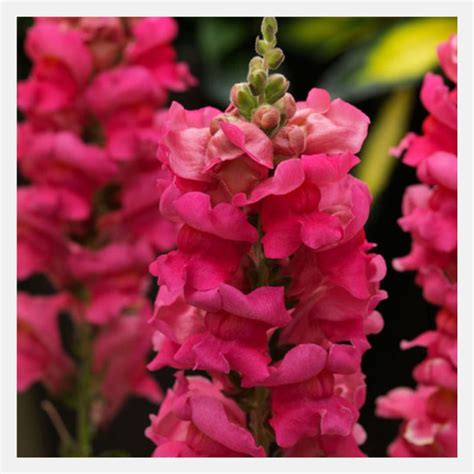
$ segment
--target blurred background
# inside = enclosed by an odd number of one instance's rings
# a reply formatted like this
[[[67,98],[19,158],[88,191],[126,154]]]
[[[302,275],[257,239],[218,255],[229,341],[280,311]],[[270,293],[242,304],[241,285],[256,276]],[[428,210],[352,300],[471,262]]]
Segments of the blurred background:
[[[291,81],[290,90],[297,100],[303,100],[312,86],[325,88],[335,97],[350,101],[372,119],[368,138],[359,156],[363,162],[354,170],[356,175],[368,183],[374,198],[372,212],[366,229],[369,241],[377,243],[377,251],[387,260],[388,272],[382,286],[389,294],[389,299],[381,303],[379,309],[385,319],[385,327],[381,334],[371,337],[372,349],[364,356],[363,369],[367,377],[367,400],[361,414],[361,423],[367,432],[368,439],[361,449],[371,457],[385,456],[386,446],[395,438],[398,422],[374,417],[374,402],[376,397],[397,386],[414,386],[410,371],[423,357],[423,350],[418,348],[401,352],[398,345],[402,339],[411,339],[425,330],[434,327],[434,309],[424,301],[411,273],[397,273],[391,267],[391,260],[409,252],[410,238],[398,228],[396,220],[400,215],[401,201],[405,188],[416,181],[415,171],[389,155],[389,148],[397,144],[408,130],[419,132],[426,113],[418,99],[422,77],[429,70],[437,70],[436,46],[456,31],[456,18],[364,18],[331,17],[327,18],[279,18],[278,40],[287,57],[280,71]],[[192,72],[199,80],[198,86],[171,98],[180,102],[189,109],[210,105],[223,109],[227,106],[229,90],[233,83],[245,80],[248,62],[253,55],[254,41],[260,27],[261,18],[177,18],[181,30],[175,43],[179,60],[188,62]],[[144,400],[132,398],[106,431],[98,435],[93,450],[103,456],[149,456],[154,446],[142,434],[156,408]],[[49,420],[40,407],[45,392],[38,386],[24,395],[19,395],[18,414],[18,456],[56,456],[57,438]],[[30,63],[23,50],[25,34],[32,22],[31,18],[18,18],[18,80],[29,76]],[[34,293],[47,293],[51,291],[46,280],[36,277],[20,283],[19,289]],[[161,371],[157,377],[164,390],[172,384],[172,369]],[[66,424],[73,423],[73,413],[61,412]],[[18,175],[19,186],[26,181]]]

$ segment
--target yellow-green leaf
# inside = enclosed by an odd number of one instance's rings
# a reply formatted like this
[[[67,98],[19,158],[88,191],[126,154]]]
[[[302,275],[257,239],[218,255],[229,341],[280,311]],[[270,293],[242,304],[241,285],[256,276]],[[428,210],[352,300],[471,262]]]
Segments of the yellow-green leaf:
[[[367,183],[374,199],[384,190],[389,179],[392,171],[398,161],[389,154],[389,149],[398,144],[400,140],[407,130],[410,116],[415,94],[413,88],[408,89],[403,89],[393,92],[383,104],[369,130],[368,138],[361,152],[361,163],[356,169],[357,176],[362,180]]]
[[[436,51],[438,44],[448,39],[450,35],[456,31],[457,27],[456,18],[438,17],[440,18],[418,18],[403,22],[393,27],[380,39],[369,53],[365,65],[356,78],[358,83],[390,83],[408,81],[420,77],[427,71],[435,67],[438,63]]]
[[[323,56],[332,57],[345,49],[350,45],[352,47],[357,44],[370,38],[387,23],[394,20],[385,18],[360,17],[356,18],[348,17],[324,17],[318,18],[308,17],[308,18],[296,18],[285,27],[285,33],[280,39],[286,48],[296,48],[300,50],[307,50],[313,52],[319,56]]]

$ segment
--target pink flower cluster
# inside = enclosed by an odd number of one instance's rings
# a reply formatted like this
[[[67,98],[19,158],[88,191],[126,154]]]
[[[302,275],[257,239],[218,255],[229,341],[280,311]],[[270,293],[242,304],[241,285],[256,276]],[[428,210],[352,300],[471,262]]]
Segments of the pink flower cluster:
[[[18,189],[18,277],[23,280],[37,273],[45,274],[58,291],[58,295],[36,297],[21,293],[18,300],[18,390],[24,390],[40,380],[53,392],[60,393],[72,386],[76,366],[62,348],[57,321],[59,311],[68,311],[75,325],[90,324],[93,329],[93,371],[100,381],[100,396],[93,411],[98,422],[104,422],[116,413],[129,394],[134,393],[158,402],[162,397],[162,392],[145,368],[147,354],[151,348],[149,327],[146,322],[151,315],[151,307],[146,295],[150,282],[147,267],[154,253],[172,248],[176,237],[175,225],[159,217],[156,179],[170,180],[170,175],[155,158],[160,132],[162,111],[170,91],[181,91],[195,82],[185,64],[176,62],[176,53],[171,43],[177,33],[177,23],[171,18],[49,18],[37,18],[27,34],[25,49],[33,64],[30,76],[18,84],[18,105],[25,118],[18,128],[18,160],[21,173],[29,182]]]
[[[454,35],[449,41],[439,46],[438,53],[441,65],[446,75],[454,84],[453,88],[448,87],[440,76],[430,73],[425,76],[421,92],[422,103],[430,114],[424,121],[422,136],[409,133],[395,151],[398,156],[404,152],[403,162],[415,168],[421,183],[408,188],[403,199],[403,217],[398,221],[403,230],[410,233],[412,238],[412,249],[408,255],[393,262],[395,269],[416,271],[416,281],[422,287],[425,300],[441,308],[436,317],[436,329],[422,334],[410,342],[402,341],[403,350],[417,345],[427,349],[426,359],[414,369],[413,376],[418,384],[416,389],[397,388],[378,400],[377,408],[379,416],[403,419],[398,438],[389,447],[390,456],[407,457],[457,456],[457,448],[457,85],[457,39]]]
[[[364,431],[357,421],[365,396],[365,384],[360,365],[362,355],[369,347],[367,336],[381,330],[383,322],[375,307],[387,295],[378,286],[386,271],[381,256],[369,252],[374,246],[366,241],[363,227],[368,217],[371,200],[367,186],[348,173],[359,161],[356,156],[366,136],[369,120],[361,111],[340,99],[332,100],[326,90],[313,89],[306,100],[298,103],[287,92],[275,106],[262,105],[249,121],[243,117],[232,103],[224,113],[210,107],[189,111],[173,102],[165,118],[158,158],[173,177],[161,192],[160,213],[178,225],[177,249],[158,257],[150,268],[160,284],[152,323],[156,330],[152,340],[157,354],[148,367],[153,370],[169,367],[179,369],[175,386],[170,389],[146,434],[156,445],[154,456],[274,456],[363,456],[358,446],[364,441]],[[185,374],[184,370],[205,370],[211,379]],[[269,134],[264,121],[281,120],[280,125]]]

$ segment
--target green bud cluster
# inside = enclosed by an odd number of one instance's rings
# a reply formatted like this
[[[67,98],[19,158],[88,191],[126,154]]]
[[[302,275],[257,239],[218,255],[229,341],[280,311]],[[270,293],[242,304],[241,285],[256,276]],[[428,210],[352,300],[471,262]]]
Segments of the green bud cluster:
[[[276,46],[277,43],[276,34],[278,30],[277,20],[273,17],[265,17],[262,22],[261,27],[261,32],[262,36],[256,38],[255,48],[258,55],[253,57],[250,61],[247,79],[247,83],[240,83],[233,86],[231,93],[231,100],[242,116],[250,121],[257,108],[263,105],[272,105],[278,102],[287,92],[289,85],[288,80],[281,74],[274,73],[270,74],[270,70],[277,70],[284,60],[284,54],[282,50]]]

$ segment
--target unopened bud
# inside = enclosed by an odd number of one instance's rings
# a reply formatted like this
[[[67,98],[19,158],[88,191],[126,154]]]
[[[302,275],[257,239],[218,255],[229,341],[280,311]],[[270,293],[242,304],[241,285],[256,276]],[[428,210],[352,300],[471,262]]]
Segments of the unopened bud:
[[[258,70],[251,71],[248,76],[248,81],[251,92],[256,96],[260,95],[264,90],[267,80],[267,76],[266,72],[262,69],[256,69]]]
[[[269,48],[269,45],[266,41],[261,39],[258,37],[256,39],[255,48],[256,52],[263,57]]]
[[[255,56],[250,60],[249,65],[249,71],[264,69],[264,62],[263,58],[259,57],[260,56]]]
[[[275,103],[275,105],[284,117],[286,121],[287,120],[291,119],[295,114],[297,110],[296,102],[294,98],[290,93],[286,93],[282,98]]]
[[[282,98],[288,89],[289,83],[287,79],[283,75],[279,74],[273,74],[269,76],[264,92],[266,102],[272,104]]]
[[[266,55],[266,57],[268,64],[270,68],[275,70],[276,69],[281,65],[285,58],[283,51],[279,48],[276,48],[269,50]]]
[[[256,124],[260,128],[264,130],[271,130],[275,128],[279,125],[280,121],[280,113],[276,107],[266,104],[259,107],[254,113],[252,117],[252,122]]]
[[[272,140],[275,154],[281,155],[289,157],[298,156],[303,153],[306,147],[306,135],[303,128],[295,125],[288,125],[290,126],[285,126],[279,130]]]
[[[243,115],[248,116],[250,115],[252,110],[257,107],[257,99],[253,95],[247,83],[239,83],[232,86],[230,98],[232,102],[239,110]]]
[[[275,40],[275,37],[278,30],[278,27],[277,22],[275,17],[264,17],[262,21],[261,27],[261,31],[264,39],[268,42],[271,42]]]

